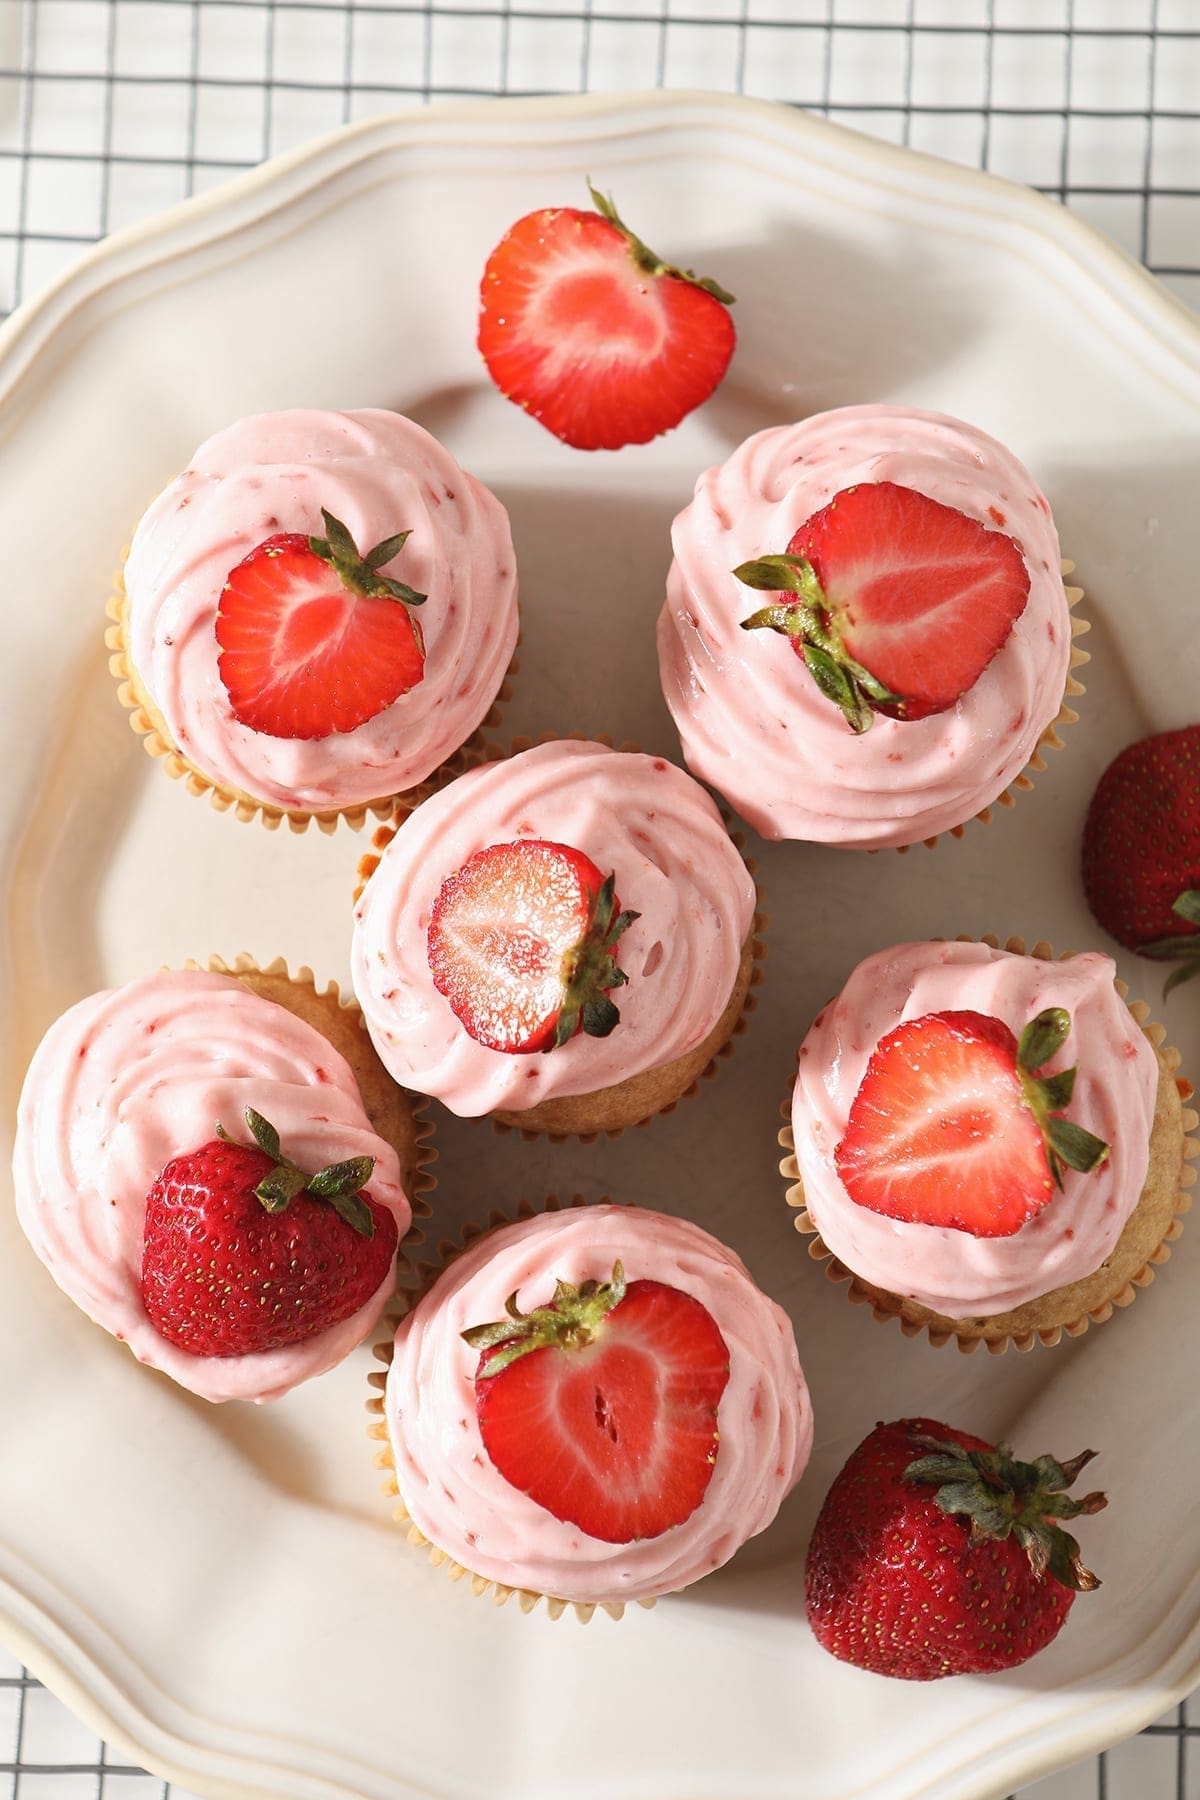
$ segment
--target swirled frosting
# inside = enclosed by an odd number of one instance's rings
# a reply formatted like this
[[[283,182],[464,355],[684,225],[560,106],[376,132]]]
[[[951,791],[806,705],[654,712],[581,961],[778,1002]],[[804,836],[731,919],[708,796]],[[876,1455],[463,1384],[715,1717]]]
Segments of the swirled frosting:
[[[1002,1313],[1092,1273],[1111,1252],[1139,1199],[1146,1178],[1158,1076],[1156,1053],[1115,990],[1113,960],[1095,952],[1051,962],[971,943],[909,943],[873,954],[856,968],[838,997],[819,1015],[801,1047],[792,1104],[792,1124],[807,1209],[827,1246],[850,1270],[879,1287],[953,1318]],[[1063,1170],[1063,1187],[1040,1212],[1011,1237],[975,1238],[967,1232],[893,1220],[852,1202],[833,1160],[866,1068],[879,1041],[903,1021],[946,1010],[970,1010],[1002,1020],[1019,1037],[1024,1025],[1049,1006],[1066,1008],[1072,1020],[1070,1036],[1045,1073],[1079,1064],[1068,1117],[1110,1144],[1110,1158],[1091,1173]]]
[[[885,406],[861,406],[829,412],[750,436],[725,463],[700,476],[693,501],[674,522],[674,557],[657,634],[663,688],[691,770],[714,785],[763,836],[871,848],[910,844],[960,824],[993,801],[1025,766],[1060,707],[1069,666],[1070,625],[1057,536],[1046,501],[1016,457],[982,431],[943,415]],[[739,625],[762,601],[731,574],[743,561],[785,551],[794,533],[839,492],[857,483],[904,485],[1012,536],[1021,548],[1031,579],[1028,603],[1004,646],[954,709],[905,723],[877,715],[869,732],[855,737],[835,705],[823,697],[783,636],[769,631],[743,632]]]
[[[518,626],[514,553],[505,508],[428,433],[401,415],[377,409],[340,413],[299,410],[246,418],[206,440],[188,467],[155,501],[138,526],[125,570],[129,652],[141,680],[183,754],[213,780],[279,806],[318,808],[351,805],[405,791],[429,775],[473,733],[496,698],[515,646]],[[317,740],[277,738],[250,729],[235,717],[219,674],[215,623],[221,592],[231,570],[257,545],[280,531],[323,534],[322,507],[341,520],[364,551],[403,529],[413,534],[386,572],[428,596],[419,614],[427,652],[423,680],[389,707],[353,731]]]
[[[593,742],[555,741],[469,771],[420,806],[388,845],[357,906],[352,955],[353,985],[379,1055],[397,1082],[438,1098],[459,1116],[526,1109],[549,1097],[589,1093],[682,1056],[709,1036],[730,998],[755,907],[755,887],[709,796],[686,773],[659,757],[612,750]],[[430,913],[442,883],[479,849],[525,837],[566,844],[588,855],[606,875],[614,871],[620,905],[641,915],[620,940],[620,961],[629,983],[619,991],[620,1023],[607,1039],[580,1035],[550,1054],[510,1055],[484,1047],[469,1035],[434,985],[426,951]]]
[[[756,1287],[738,1256],[691,1222],[629,1207],[600,1205],[546,1214],[488,1235],[451,1263],[397,1329],[384,1406],[400,1492],[416,1525],[431,1542],[473,1571],[498,1582],[568,1599],[601,1603],[650,1597],[685,1587],[725,1563],[744,1542],[767,1527],[807,1464],[813,1433],[811,1408],[789,1318]],[[503,1317],[505,1300],[515,1291],[523,1310],[548,1302],[559,1277],[572,1283],[610,1276],[615,1260],[622,1260],[628,1280],[653,1279],[684,1290],[708,1308],[730,1351],[730,1377],[718,1411],[719,1450],[705,1498],[688,1519],[658,1536],[622,1544],[605,1543],[558,1519],[508,1482],[489,1461],[477,1424],[473,1377],[480,1357],[462,1341],[462,1330]]]
[[[247,1105],[263,1113],[278,1129],[285,1148],[301,1166],[312,1169],[362,1154],[377,1159],[368,1192],[393,1212],[402,1239],[412,1218],[395,1150],[371,1129],[350,1066],[316,1029],[285,1008],[256,995],[231,976],[187,971],[158,973],[84,999],[59,1018],[43,1039],[26,1075],[19,1107],[14,1166],[17,1216],[34,1250],[64,1292],[89,1316],[150,1364],[206,1400],[268,1400],[335,1365],[370,1332],[393,1288],[392,1273],[368,1303],[343,1323],[290,1346],[245,1356],[207,1357],[187,1353],[162,1338],[145,1313],[140,1293],[144,1219],[149,1190],[168,1160],[213,1140],[217,1121],[238,1136]]]

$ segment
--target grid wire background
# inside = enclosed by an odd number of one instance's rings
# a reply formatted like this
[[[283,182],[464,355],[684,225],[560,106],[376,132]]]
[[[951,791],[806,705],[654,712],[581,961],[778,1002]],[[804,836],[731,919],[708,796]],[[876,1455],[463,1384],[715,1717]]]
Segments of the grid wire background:
[[[668,86],[736,91],[808,109],[875,135],[1021,180],[1069,205],[1146,264],[1184,299],[1200,309],[1200,0],[0,0],[0,316],[50,281],[86,244],[334,126],[414,102],[508,94],[523,95]],[[0,1800],[195,1800],[108,1749],[20,1667],[0,1651]],[[1200,1800],[1200,1751],[1188,1761],[1193,1725],[1185,1705],[1120,1748],[1021,1791],[1037,1800]]]

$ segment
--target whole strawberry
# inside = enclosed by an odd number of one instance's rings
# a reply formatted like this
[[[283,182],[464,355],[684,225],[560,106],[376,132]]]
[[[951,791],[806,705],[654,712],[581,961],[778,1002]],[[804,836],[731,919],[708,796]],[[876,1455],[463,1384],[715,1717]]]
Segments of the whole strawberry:
[[[1200,728],[1191,726],[1143,739],[1122,751],[1101,777],[1085,822],[1082,856],[1083,885],[1088,904],[1096,920],[1123,945],[1153,959],[1179,963],[1166,982],[1165,993],[1200,970]]]
[[[238,1144],[225,1134],[167,1163],[148,1195],[144,1229],[141,1297],[151,1322],[164,1338],[190,1354],[221,1357],[264,1352],[306,1339],[349,1318],[367,1302],[389,1275],[399,1236],[393,1213],[361,1191],[372,1174],[374,1158],[356,1157],[308,1176],[283,1155],[275,1127],[251,1108],[245,1117],[255,1145]]]
[[[647,441],[672,428],[710,396],[724,376],[736,343],[729,307],[734,298],[714,282],[664,262],[624,225],[611,201],[588,184],[595,211],[552,207],[526,215],[512,226],[489,257],[481,283],[478,346],[492,378],[501,392],[563,441],[579,449],[610,449]]]
[[[1012,1669],[1040,1651],[1058,1635],[1078,1591],[1091,1591],[1100,1582],[1079,1560],[1079,1546],[1057,1521],[1097,1512],[1107,1504],[1099,1492],[1075,1501],[1066,1492],[1095,1453],[1088,1450],[1064,1465],[1045,1455],[1030,1463],[1017,1462],[1006,1444],[998,1447],[927,1418],[880,1423],[852,1454],[829,1490],[816,1523],[805,1566],[808,1619],[820,1644],[838,1658],[875,1673],[912,1680]]]

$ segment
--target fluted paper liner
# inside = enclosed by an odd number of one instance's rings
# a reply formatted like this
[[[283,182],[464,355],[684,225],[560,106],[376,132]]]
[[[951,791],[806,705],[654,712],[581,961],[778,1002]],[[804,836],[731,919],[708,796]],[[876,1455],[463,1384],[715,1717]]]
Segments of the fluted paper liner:
[[[258,996],[281,1005],[317,1030],[345,1059],[354,1074],[367,1117],[376,1133],[395,1149],[399,1158],[404,1190],[412,1208],[414,1222],[403,1242],[413,1248],[425,1240],[415,1221],[431,1215],[428,1197],[437,1184],[431,1168],[439,1155],[432,1142],[435,1129],[426,1098],[412,1095],[391,1080],[374,1050],[356,1000],[342,997],[338,984],[332,980],[320,989],[312,970],[305,966],[293,973],[282,956],[263,966],[245,952],[228,961],[214,954],[202,964],[189,959],[182,967],[234,977]]]
[[[104,636],[110,653],[109,666],[118,684],[118,697],[129,713],[130,724],[148,754],[159,761],[170,778],[181,780],[192,795],[206,796],[217,811],[232,811],[241,822],[260,821],[268,830],[277,830],[285,820],[292,832],[303,832],[313,823],[324,833],[334,833],[340,820],[353,830],[361,829],[369,815],[382,819],[413,809],[430,781],[446,772],[447,778],[463,771],[483,745],[483,732],[500,722],[499,706],[511,697],[511,678],[518,668],[515,654],[490,709],[472,735],[428,779],[403,793],[327,809],[283,808],[221,783],[201,770],[178,749],[164,718],[144,686],[128,651],[125,637],[127,610],[123,571],[119,569],[106,608],[111,622]]]
[[[577,1095],[552,1097],[531,1108],[518,1111],[499,1110],[490,1115],[494,1129],[503,1134],[516,1130],[527,1142],[542,1138],[558,1144],[574,1139],[591,1144],[600,1136],[620,1137],[627,1128],[645,1128],[655,1117],[672,1113],[681,1101],[691,1099],[733,1053],[757,1004],[756,989],[763,983],[768,916],[756,907],[749,934],[742,944],[738,975],[724,1011],[705,1040],[683,1056],[601,1089]],[[518,737],[507,747],[489,743],[470,756],[468,767],[503,761],[537,745],[559,741],[598,742],[622,752],[641,754],[639,745],[627,741],[615,746],[607,736],[572,733],[544,733],[536,738]],[[356,902],[412,808],[407,807],[374,832],[371,851],[359,860]],[[745,841],[739,832],[728,832],[756,886],[756,899],[761,901],[756,862],[745,853]],[[418,792],[422,800],[443,789],[462,769],[435,777]]]
[[[366,1434],[377,1446],[373,1466],[388,1472],[382,1491],[393,1502],[392,1515],[414,1547],[427,1550],[433,1566],[444,1568],[452,1581],[466,1581],[475,1597],[490,1596],[497,1606],[515,1598],[521,1613],[530,1613],[544,1600],[549,1617],[559,1619],[569,1608],[581,1622],[587,1623],[598,1609],[619,1620],[625,1610],[625,1602],[579,1602],[548,1595],[531,1588],[510,1586],[475,1573],[428,1540],[413,1522],[398,1487],[385,1410],[386,1376],[393,1360],[395,1331],[401,1321],[432,1287],[441,1273],[457,1256],[491,1233],[547,1212],[587,1205],[583,1197],[576,1195],[564,1202],[552,1194],[539,1206],[522,1200],[511,1215],[493,1208],[484,1227],[470,1225],[463,1227],[458,1243],[448,1239],[437,1244],[437,1260],[432,1263],[409,1263],[409,1271],[415,1278],[414,1286],[402,1288],[387,1318],[388,1336],[375,1346],[374,1354],[384,1368],[371,1371],[367,1379],[374,1391],[366,1405],[371,1418]],[[654,1607],[654,1597],[635,1602],[644,1608]]]
[[[897,1319],[905,1336],[925,1335],[936,1348],[954,1340],[961,1351],[972,1352],[983,1342],[994,1355],[1010,1348],[1026,1353],[1038,1342],[1050,1347],[1106,1321],[1153,1281],[1156,1267],[1166,1262],[1183,1227],[1197,1173],[1193,1163],[1200,1155],[1199,1116],[1187,1103],[1193,1096],[1192,1084],[1178,1075],[1180,1052],[1165,1045],[1165,1027],[1149,1021],[1149,1008],[1142,1000],[1129,1001],[1127,984],[1118,980],[1115,987],[1154,1049],[1159,1063],[1159,1080],[1147,1178],[1140,1198],[1107,1260],[1085,1279],[1050,1291],[1007,1313],[953,1319],[867,1282],[842,1263],[827,1246],[807,1212],[791,1124],[790,1092],[782,1110],[787,1123],[777,1139],[787,1153],[779,1169],[789,1184],[785,1199],[797,1212],[796,1229],[810,1237],[808,1253],[833,1283],[848,1283],[847,1296],[853,1303],[870,1305],[877,1322]],[[1010,936],[1002,946],[1007,952],[1055,961],[1052,946],[1040,940],[1027,952],[1024,939]],[[979,940],[960,935],[956,942],[980,941],[999,949],[999,939],[988,934]]]
[[[1068,670],[1062,701],[1055,717],[1042,733],[1033,754],[1023,769],[995,799],[973,816],[939,834],[896,847],[901,855],[921,844],[928,849],[934,849],[943,835],[959,840],[972,820],[989,824],[996,805],[1010,810],[1016,803],[1017,796],[1033,787],[1032,774],[1044,771],[1047,766],[1043,754],[1046,750],[1061,750],[1064,746],[1059,730],[1077,722],[1079,716],[1069,702],[1083,696],[1086,690],[1075,672],[1091,660],[1090,653],[1079,647],[1077,641],[1091,630],[1091,622],[1074,612],[1084,597],[1083,588],[1066,584],[1064,588],[1070,613],[1071,644]],[[1075,563],[1064,560],[1061,565],[1064,578],[1075,572]]]

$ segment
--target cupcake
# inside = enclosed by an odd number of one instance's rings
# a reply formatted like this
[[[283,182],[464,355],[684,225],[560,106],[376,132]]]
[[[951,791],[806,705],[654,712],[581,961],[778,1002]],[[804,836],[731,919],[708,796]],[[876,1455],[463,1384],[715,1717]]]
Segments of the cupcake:
[[[1071,641],[1088,627],[1069,613],[1081,592],[1064,588],[1058,540],[1047,502],[1016,458],[984,432],[949,417],[897,407],[860,405],[754,434],[722,465],[705,473],[673,529],[674,557],[658,631],[661,678],[690,769],[719,790],[761,835],[872,849],[933,841],[1030,785],[1027,770],[1042,768],[1040,749],[1059,746],[1056,727],[1077,717],[1064,702],[1083,691],[1070,671],[1088,659]]]
[[[800,1049],[784,1174],[800,1180],[789,1193],[801,1230],[818,1234],[810,1251],[882,1318],[899,1317],[905,1332],[997,1351],[1078,1334],[1129,1302],[1169,1255],[1195,1174],[1184,1162],[1200,1148],[1185,1138],[1197,1117],[1181,1105],[1191,1087],[1177,1080],[1178,1053],[1163,1049],[1163,1028],[1147,1024],[1144,1005],[1127,1006],[1111,958],[1092,952],[1054,961],[1049,946],[1011,939],[1003,951],[992,941],[911,943],[867,957],[817,1019]]]
[[[491,1115],[500,1125],[559,1136],[621,1130],[673,1105],[711,1065],[739,1024],[755,973],[755,885],[711,798],[683,771],[659,757],[569,739],[545,742],[468,771],[425,801],[390,839],[357,901],[352,956],[353,983],[376,1049],[397,1082],[435,1097],[460,1116]]]
[[[544,1214],[494,1229],[442,1264],[379,1353],[390,1364],[373,1434],[381,1439],[410,1538],[503,1602],[516,1590],[526,1610],[539,1598],[614,1611],[688,1586],[724,1564],[743,1543],[766,1528],[806,1466],[812,1442],[811,1410],[790,1321],[756,1286],[737,1256],[693,1223],[638,1209],[600,1204]]]
[[[318,993],[309,970],[291,978],[282,962],[261,971],[244,957],[236,965],[160,972],[84,999],[59,1018],[43,1039],[27,1072],[20,1101],[14,1163],[17,1216],[32,1247],[65,1294],[138,1357],[205,1400],[268,1400],[333,1367],[373,1330],[394,1287],[396,1252],[425,1186],[428,1130],[378,1065],[356,1011],[340,1002],[335,987]]]
[[[303,829],[311,819],[331,830],[339,817],[360,825],[368,809],[381,812],[453,760],[488,716],[512,659],[518,628],[515,561],[506,512],[427,431],[394,412],[293,411],[247,418],[209,438],[138,524],[118,592],[110,604],[112,665],[136,729],[170,774],[244,818]]]

